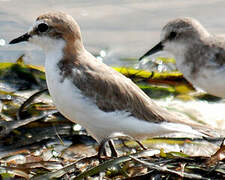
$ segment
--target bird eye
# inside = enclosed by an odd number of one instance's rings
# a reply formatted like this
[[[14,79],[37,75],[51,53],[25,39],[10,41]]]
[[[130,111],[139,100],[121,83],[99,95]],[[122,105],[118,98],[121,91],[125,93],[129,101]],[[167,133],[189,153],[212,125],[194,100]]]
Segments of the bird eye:
[[[39,32],[46,32],[48,29],[48,25],[44,23],[40,23],[42,24],[39,24],[37,28]]]
[[[173,31],[169,34],[169,38],[170,40],[175,38],[177,34],[177,33]]]

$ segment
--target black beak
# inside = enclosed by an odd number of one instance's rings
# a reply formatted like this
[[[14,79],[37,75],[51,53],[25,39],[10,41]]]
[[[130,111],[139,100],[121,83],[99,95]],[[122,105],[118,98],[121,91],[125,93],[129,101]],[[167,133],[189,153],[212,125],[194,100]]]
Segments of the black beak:
[[[12,41],[9,42],[9,44],[14,44],[19,43],[24,41],[28,41],[28,39],[32,36],[27,33],[17,38],[12,40]]]
[[[142,56],[139,58],[139,62],[140,61],[144,58],[153,54],[164,49],[163,48],[162,42],[160,42],[156,45],[146,53]]]

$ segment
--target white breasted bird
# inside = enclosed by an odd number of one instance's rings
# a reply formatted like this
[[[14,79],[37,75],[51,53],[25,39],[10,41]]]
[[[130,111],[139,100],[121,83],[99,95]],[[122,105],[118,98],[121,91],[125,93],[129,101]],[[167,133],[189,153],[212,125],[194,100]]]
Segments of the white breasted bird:
[[[176,64],[179,71],[183,73],[184,77],[188,80],[194,85],[204,90],[210,94],[220,97],[225,98],[225,36],[220,35],[213,35],[208,32],[198,21],[192,18],[178,18],[167,23],[163,28],[161,32],[161,39],[159,43],[140,58],[140,60],[147,56],[149,56],[159,51],[164,50],[169,52],[175,56]]]
[[[45,64],[47,83],[50,94],[58,110],[71,121],[78,123],[84,127],[94,139],[100,142],[105,138],[115,132],[120,132],[137,138],[141,138],[149,136],[157,136],[177,132],[188,133],[197,135],[210,134],[211,129],[201,125],[186,120],[158,106],[134,83],[129,79],[98,60],[84,48],[79,27],[75,20],[70,15],[60,12],[51,12],[39,16],[30,30],[25,34],[11,41],[10,45],[24,41],[40,46],[44,50],[46,57]]]

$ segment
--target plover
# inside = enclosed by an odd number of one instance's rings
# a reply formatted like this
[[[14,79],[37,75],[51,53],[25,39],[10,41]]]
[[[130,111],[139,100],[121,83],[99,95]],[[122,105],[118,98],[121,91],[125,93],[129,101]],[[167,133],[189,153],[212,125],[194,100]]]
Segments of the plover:
[[[140,58],[140,60],[147,56],[151,55],[159,51],[164,50],[169,52],[175,56],[176,65],[179,71],[183,73],[184,77],[188,80],[194,85],[204,90],[210,94],[220,97],[225,98],[225,84],[224,80],[225,76],[225,36],[213,35],[208,32],[198,21],[192,18],[178,18],[167,23],[163,28],[161,32],[161,38],[160,42]]]
[[[94,138],[99,142],[113,133],[117,132],[126,134],[138,138],[143,138],[149,136],[157,136],[175,132],[190,133],[190,134],[201,135],[207,131],[196,123],[187,122],[182,118],[158,106],[134,83],[129,79],[98,60],[84,48],[82,41],[80,29],[77,23],[70,15],[60,12],[50,12],[39,16],[34,24],[27,33],[11,41],[10,44],[20,43],[18,42],[26,41],[39,46],[44,50],[46,57],[45,65],[48,89],[57,108],[62,114],[70,120],[83,126],[90,134]]]

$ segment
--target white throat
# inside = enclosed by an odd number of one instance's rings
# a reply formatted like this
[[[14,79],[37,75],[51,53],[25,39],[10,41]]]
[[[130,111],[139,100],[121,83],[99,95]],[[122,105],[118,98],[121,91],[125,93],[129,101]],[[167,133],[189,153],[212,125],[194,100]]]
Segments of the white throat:
[[[42,48],[44,51],[47,57],[48,53],[49,54],[53,53],[62,52],[62,50],[65,46],[66,42],[62,39],[55,39],[45,36],[41,36],[36,35],[32,36],[29,40],[29,42]]]
[[[187,53],[188,47],[185,43],[173,42],[169,42],[171,43],[166,44],[164,48],[164,50],[168,52],[173,55],[176,61],[176,65],[177,69],[179,69],[185,76],[186,77],[190,77],[191,75],[191,69],[189,65],[184,63],[186,62],[185,55],[186,51]]]

